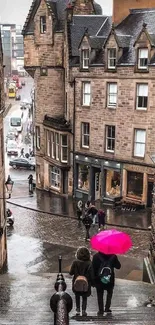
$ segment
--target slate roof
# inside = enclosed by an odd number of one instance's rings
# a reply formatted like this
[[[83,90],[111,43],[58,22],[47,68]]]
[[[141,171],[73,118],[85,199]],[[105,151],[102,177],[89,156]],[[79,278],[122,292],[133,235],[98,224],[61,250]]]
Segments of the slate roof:
[[[79,56],[79,45],[84,34],[86,29],[87,29],[88,34],[89,36],[93,36],[92,42],[93,46],[98,47],[98,45],[102,46],[102,40],[100,41],[98,36],[97,38],[97,34],[104,24],[105,22],[105,36],[101,38],[104,39],[108,36],[109,30],[108,26],[106,22],[110,18],[106,16],[96,15],[91,15],[85,16],[75,15],[74,17],[73,15],[73,20],[69,27],[70,37],[71,55],[74,56]],[[96,36],[96,41],[95,39]]]

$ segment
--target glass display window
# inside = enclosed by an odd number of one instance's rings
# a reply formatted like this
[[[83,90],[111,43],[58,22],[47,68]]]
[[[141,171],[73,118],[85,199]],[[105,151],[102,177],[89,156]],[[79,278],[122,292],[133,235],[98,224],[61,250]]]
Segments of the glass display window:
[[[106,171],[105,177],[106,191],[106,197],[112,198],[119,197],[121,193],[120,192],[120,180],[121,176],[120,171],[116,171],[111,169],[107,170]]]
[[[78,167],[78,189],[84,190],[85,191],[89,191],[89,166],[83,164],[79,164]]]
[[[142,199],[143,191],[143,173],[132,172],[128,171],[127,174],[127,196],[133,198]]]

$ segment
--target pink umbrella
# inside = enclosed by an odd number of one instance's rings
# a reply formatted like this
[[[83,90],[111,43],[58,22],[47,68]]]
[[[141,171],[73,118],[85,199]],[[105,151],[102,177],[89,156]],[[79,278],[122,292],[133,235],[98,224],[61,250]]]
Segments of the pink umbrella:
[[[99,233],[91,238],[91,247],[96,250],[103,253],[108,254],[123,254],[128,251],[131,247],[132,246],[132,242],[130,237],[128,234],[118,231],[114,229],[110,229],[112,230],[107,230],[99,232]]]

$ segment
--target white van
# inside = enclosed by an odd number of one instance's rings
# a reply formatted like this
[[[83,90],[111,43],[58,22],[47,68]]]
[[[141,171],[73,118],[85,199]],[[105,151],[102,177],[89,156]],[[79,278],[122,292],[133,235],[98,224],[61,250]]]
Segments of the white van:
[[[6,151],[7,151],[7,155],[19,156],[18,155],[18,149],[16,141],[10,140],[9,140],[7,144]]]

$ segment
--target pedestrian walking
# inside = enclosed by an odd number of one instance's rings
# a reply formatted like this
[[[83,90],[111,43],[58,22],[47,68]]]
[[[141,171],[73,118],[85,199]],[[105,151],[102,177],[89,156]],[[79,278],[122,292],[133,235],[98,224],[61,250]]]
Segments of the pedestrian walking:
[[[77,203],[76,212],[78,220],[81,220],[82,218],[83,207],[83,203],[80,199]]]
[[[24,157],[24,148],[21,149],[20,157]]]
[[[90,206],[91,202],[88,200],[85,204],[85,212],[87,212]]]
[[[94,274],[94,285],[96,288],[97,294],[98,306],[99,310],[97,314],[99,316],[103,316],[104,312],[106,313],[110,313],[112,312],[110,308],[111,307],[111,303],[115,281],[115,277],[114,268],[119,269],[121,268],[121,265],[116,255],[112,254],[106,254],[99,252],[93,256],[92,265],[93,270]],[[107,293],[106,302],[104,308],[104,301],[103,299],[104,293],[105,290]]]
[[[29,193],[32,194],[33,194],[33,176],[31,173],[28,178],[29,188]]]
[[[92,223],[94,227],[95,225],[98,211],[94,204],[90,203],[89,207],[87,211],[87,214],[91,215],[93,220],[93,223]]]
[[[101,209],[99,209],[98,212],[98,226],[99,226],[98,230],[100,231],[102,227],[103,230],[105,227],[105,212]]]
[[[72,285],[72,289],[75,295],[76,309],[76,316],[80,316],[81,308],[81,301],[80,301],[82,298],[82,316],[87,316],[87,311],[86,313],[87,305],[87,299],[91,294],[91,289],[92,271],[92,267],[90,258],[90,254],[89,250],[85,247],[79,247],[79,248],[76,253],[76,260],[73,261],[69,274],[73,276]]]
[[[86,234],[85,241],[89,240],[90,238],[90,234],[89,233],[91,226],[93,222],[93,221],[89,214],[86,213],[83,219],[82,220],[82,221],[84,225],[86,230]]]

